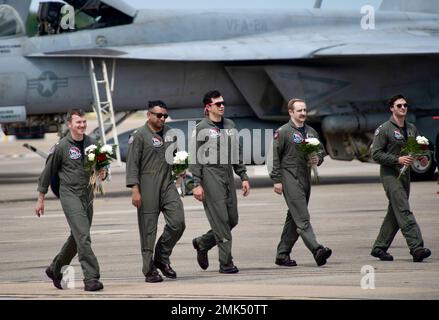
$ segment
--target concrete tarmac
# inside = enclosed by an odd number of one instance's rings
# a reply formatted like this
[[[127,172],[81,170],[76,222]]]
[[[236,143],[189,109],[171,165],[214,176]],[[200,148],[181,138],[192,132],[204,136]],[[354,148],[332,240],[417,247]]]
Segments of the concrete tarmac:
[[[95,201],[95,212],[92,230],[92,247],[99,260],[104,291],[93,294],[83,291],[82,272],[76,257],[72,263],[75,289],[56,290],[44,272],[67,238],[69,231],[60,203],[50,192],[47,197],[45,216],[39,219],[34,214],[37,180],[45,161],[19,146],[26,141],[16,141],[0,145],[0,299],[439,299],[439,197],[436,193],[439,187],[435,182],[417,182],[412,184],[411,205],[422,231],[426,246],[432,250],[432,256],[421,263],[413,263],[404,239],[399,231],[389,251],[396,260],[392,262],[382,262],[370,256],[370,251],[386,211],[387,200],[379,180],[378,165],[356,162],[340,162],[327,159],[319,169],[321,183],[313,186],[309,208],[313,227],[319,242],[333,249],[333,254],[325,266],[317,267],[311,254],[299,238],[291,255],[298,263],[297,267],[280,267],[274,264],[276,250],[285,218],[287,208],[282,197],[275,195],[264,167],[249,167],[252,189],[249,197],[243,198],[238,190],[239,212],[240,218],[238,226],[233,230],[233,260],[240,270],[239,274],[225,275],[218,273],[218,255],[216,247],[209,252],[210,266],[206,271],[201,270],[196,261],[196,253],[191,244],[193,238],[210,229],[201,203],[188,196],[183,198],[187,227],[171,257],[171,264],[178,274],[178,280],[167,279],[157,284],[145,283],[141,270],[140,246],[136,210],[131,204],[130,192],[125,186],[124,168],[114,168],[112,181],[104,186],[107,192],[104,197],[98,196]],[[50,135],[38,143],[39,147],[48,150],[57,137]],[[164,221],[162,216],[159,221],[158,237],[163,229]],[[370,289],[361,289],[362,281]]]

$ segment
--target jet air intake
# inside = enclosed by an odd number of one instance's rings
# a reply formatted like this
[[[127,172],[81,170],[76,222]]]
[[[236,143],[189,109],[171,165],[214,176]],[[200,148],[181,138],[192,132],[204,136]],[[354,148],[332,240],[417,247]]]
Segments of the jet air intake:
[[[328,134],[347,133],[355,133],[367,131],[373,132],[380,125],[388,120],[391,114],[383,113],[377,113],[375,114],[366,114],[346,115],[342,115],[328,116],[323,119],[322,124],[322,128],[323,132]],[[408,115],[408,121],[415,122],[414,115]]]

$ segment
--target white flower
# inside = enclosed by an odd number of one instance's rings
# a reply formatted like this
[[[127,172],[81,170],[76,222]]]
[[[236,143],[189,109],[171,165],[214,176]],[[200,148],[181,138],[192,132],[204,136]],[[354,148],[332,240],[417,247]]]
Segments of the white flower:
[[[175,164],[177,164],[184,163],[188,157],[188,153],[185,151],[178,151],[174,157],[173,162]]]
[[[108,153],[106,154],[112,155],[113,153],[113,149],[111,145],[105,144],[105,145],[101,147],[100,151],[103,153]]]
[[[426,137],[422,136],[417,136],[416,139],[417,143],[423,145],[428,145],[429,143],[428,139]]]
[[[97,148],[97,146],[93,144],[89,146],[85,149],[85,153],[88,154],[95,151]]]
[[[320,144],[320,141],[316,138],[309,138],[305,139],[305,142],[312,145],[316,146]]]
[[[90,153],[89,155],[88,153],[88,160],[90,161],[94,161],[95,157],[95,154],[94,153]]]

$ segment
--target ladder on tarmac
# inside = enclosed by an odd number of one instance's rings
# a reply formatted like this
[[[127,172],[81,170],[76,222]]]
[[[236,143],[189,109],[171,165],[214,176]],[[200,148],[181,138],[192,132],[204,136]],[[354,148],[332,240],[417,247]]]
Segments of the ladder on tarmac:
[[[116,125],[125,119],[131,113],[123,115],[116,120],[116,119],[113,107],[112,94],[114,90],[114,85],[116,61],[114,58],[112,62],[112,73],[111,82],[109,81],[107,66],[105,59],[101,59],[100,64],[100,75],[98,79],[99,68],[95,64],[93,58],[90,58],[89,63],[89,70],[92,87],[93,97],[93,108],[97,117],[98,125],[98,130],[95,130],[94,134],[97,139],[101,141],[101,143],[106,144],[107,142],[106,134],[111,131],[114,144],[119,145],[116,149],[116,166],[121,166],[122,164],[121,160],[120,147]]]

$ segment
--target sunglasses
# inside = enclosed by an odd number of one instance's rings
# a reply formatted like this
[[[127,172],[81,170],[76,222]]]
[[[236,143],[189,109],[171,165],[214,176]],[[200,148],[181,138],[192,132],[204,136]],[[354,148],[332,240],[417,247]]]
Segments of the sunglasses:
[[[220,107],[225,104],[225,101],[221,101],[214,103],[210,104],[210,106],[217,105],[215,106]]]
[[[160,119],[163,117],[165,118],[163,119],[166,119],[170,116],[166,113],[158,113],[150,111],[150,113],[154,114],[154,116],[155,114],[157,118]]]
[[[395,106],[399,109],[403,108],[403,107],[407,109],[408,108],[408,104],[406,103],[402,104],[396,104]]]

